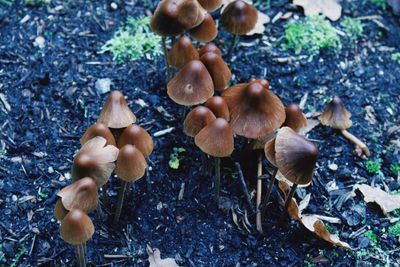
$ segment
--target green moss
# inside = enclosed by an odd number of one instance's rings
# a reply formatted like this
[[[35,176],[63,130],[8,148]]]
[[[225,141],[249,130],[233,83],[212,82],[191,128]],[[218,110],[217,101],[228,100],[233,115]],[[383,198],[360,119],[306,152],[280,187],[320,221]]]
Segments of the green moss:
[[[9,5],[13,4],[14,0],[0,0],[0,4]]]
[[[103,45],[99,53],[104,53],[109,52],[113,55],[113,59],[121,63],[128,61],[140,59],[146,55],[155,56],[162,54],[161,44],[161,38],[153,33],[150,29],[149,25],[150,21],[150,17],[138,18],[129,17],[123,26],[119,28],[112,38]]]
[[[378,174],[380,172],[381,168],[381,159],[378,159],[374,160],[369,160],[364,163],[365,167],[368,173],[373,174]]]
[[[180,155],[180,154],[186,151],[184,148],[176,147],[174,147],[171,154],[170,153],[170,157],[169,164],[170,168],[175,169],[179,169],[180,165],[180,160],[181,162]]]
[[[377,246],[378,244],[378,238],[376,234],[371,230],[368,230],[368,231],[364,233],[364,236],[368,238],[371,242],[371,243],[373,246]]]
[[[24,1],[25,5],[36,6],[40,6],[47,5],[51,3],[51,0],[26,0]]]
[[[363,27],[364,27],[363,23],[359,20],[349,17],[344,17],[342,20],[341,25],[346,33],[348,37],[351,41],[355,41],[361,37],[363,33]]]
[[[396,52],[398,53],[394,53],[391,55],[391,59],[395,61],[399,64],[400,64],[400,52]]]
[[[390,226],[388,230],[389,234],[394,235],[392,236],[396,236],[400,235],[400,221],[396,221],[398,222],[394,225]]]
[[[364,3],[368,2],[373,4],[383,9],[386,9],[387,5],[387,4],[386,0],[364,0]]]
[[[13,260],[13,263],[9,266],[14,267],[19,266],[18,264],[23,255],[27,252],[27,249],[26,248],[23,248],[19,249],[19,251],[15,256]]]
[[[400,162],[396,163],[392,163],[390,166],[390,170],[391,172],[394,176],[398,176],[400,172]]]
[[[335,28],[331,24],[331,23],[322,16],[308,16],[303,21],[295,22],[290,22],[286,25],[284,38],[286,41],[285,49],[293,49],[296,53],[300,53],[304,51],[308,52],[312,56],[316,55],[323,49],[336,49],[341,47],[340,39]]]

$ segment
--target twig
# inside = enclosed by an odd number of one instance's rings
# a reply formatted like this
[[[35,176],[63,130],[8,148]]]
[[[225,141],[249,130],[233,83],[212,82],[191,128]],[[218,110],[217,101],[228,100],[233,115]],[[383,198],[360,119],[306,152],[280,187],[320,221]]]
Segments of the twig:
[[[246,197],[246,201],[247,201],[250,208],[253,213],[255,211],[253,206],[251,202],[251,197],[248,190],[247,186],[245,182],[242,170],[240,164],[237,162],[235,162],[235,164],[239,177],[239,179],[241,183],[243,191]]]
[[[175,127],[171,127],[163,130],[161,130],[153,134],[154,137],[158,137],[171,133],[174,129],[175,131]]]

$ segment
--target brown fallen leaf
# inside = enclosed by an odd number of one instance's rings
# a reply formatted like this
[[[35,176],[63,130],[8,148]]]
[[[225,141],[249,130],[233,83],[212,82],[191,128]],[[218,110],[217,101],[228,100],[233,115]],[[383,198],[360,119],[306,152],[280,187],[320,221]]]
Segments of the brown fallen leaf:
[[[304,9],[304,13],[306,16],[315,15],[321,13],[333,21],[334,21],[338,20],[341,16],[342,7],[341,6],[336,0],[293,0],[293,4],[299,6],[300,6]]]
[[[340,220],[336,218],[321,216],[313,214],[302,214],[302,211],[307,207],[310,200],[311,193],[309,194],[297,205],[296,199],[292,199],[290,205],[289,203],[288,212],[290,216],[293,220],[297,220],[301,222],[308,230],[315,233],[319,237],[332,244],[348,249],[352,249],[348,243],[341,241],[338,236],[330,233],[326,228],[324,224],[321,219],[326,219],[332,222],[340,222]],[[278,185],[281,190],[286,198],[288,194],[290,189],[289,185],[280,180]]]
[[[355,189],[357,189],[362,193],[364,197],[364,201],[368,203],[373,202],[374,202],[379,205],[385,215],[389,214],[388,213],[400,208],[400,195],[392,195],[386,192],[379,188],[369,186],[369,185],[365,184],[355,185]]]
[[[179,267],[174,259],[171,258],[161,259],[160,252],[160,250],[156,248],[151,248],[148,244],[146,249],[149,256],[148,259],[150,265],[148,266],[151,267]]]

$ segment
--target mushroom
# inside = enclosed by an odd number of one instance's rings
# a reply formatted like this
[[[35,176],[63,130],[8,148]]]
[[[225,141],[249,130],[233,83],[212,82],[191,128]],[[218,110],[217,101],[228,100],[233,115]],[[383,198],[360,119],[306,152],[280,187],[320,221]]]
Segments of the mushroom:
[[[234,147],[234,141],[233,132],[229,124],[224,118],[218,118],[213,121],[204,127],[195,137],[195,144],[205,153],[215,158],[215,200],[219,206],[220,179],[220,158],[229,156],[232,154]]]
[[[296,190],[298,185],[306,185],[310,184],[312,179],[314,170],[319,153],[317,147],[311,142],[288,127],[282,127],[278,132],[276,138],[268,142],[265,147],[265,154],[267,158],[282,174],[288,180],[293,183],[291,190],[285,202],[283,217],[286,216],[288,206]],[[266,202],[268,202],[269,195],[275,176],[272,177],[266,197]]]
[[[56,201],[55,214],[57,219],[61,221],[68,212],[74,209],[79,209],[86,213],[90,213],[97,207],[98,203],[98,195],[97,188],[96,184],[92,178],[85,177],[65,187],[57,194],[60,198]]]
[[[114,162],[117,158],[118,154],[118,149],[111,145],[106,145],[107,141],[105,138],[98,136],[91,139],[83,145],[75,157],[73,163],[71,171],[71,175],[73,180],[75,181],[85,177],[90,177],[94,180],[98,188],[106,184],[115,166]]]
[[[92,222],[88,215],[81,210],[77,209],[73,209],[67,214],[61,222],[60,233],[63,240],[68,243],[75,246],[76,258],[77,262],[77,266],[81,267],[85,267],[87,262],[86,255],[86,243],[92,236],[94,232],[94,227]]]
[[[184,130],[185,134],[191,137],[195,137],[204,127],[216,119],[216,117],[210,109],[206,107],[202,106],[198,106],[191,111],[189,112],[184,121]]]
[[[160,1],[152,17],[151,16],[150,26],[153,32],[154,32],[162,37],[162,44],[167,68],[166,71],[168,80],[170,77],[170,68],[167,59],[168,51],[166,45],[166,37],[171,36],[175,36],[181,34],[185,31],[193,28],[199,25],[203,21],[206,12],[196,0],[164,0]]]
[[[176,103],[181,105],[188,106],[195,105],[203,103],[208,99],[213,96],[214,92],[214,87],[212,79],[209,73],[204,65],[201,61],[197,60],[192,60],[184,66],[172,80],[168,83],[167,88],[167,93],[172,100]]]
[[[133,113],[128,106],[122,93],[118,91],[114,91],[110,93],[110,94],[102,109],[98,119],[96,123],[101,123],[109,127],[115,138],[116,143],[118,140],[119,136],[123,129],[127,127],[136,121],[136,117]]]
[[[168,54],[168,64],[178,69],[180,69],[185,65],[192,60],[194,60],[199,59],[199,55],[196,49],[193,45],[191,39],[184,35],[178,39],[173,45],[169,53]]]
[[[199,25],[189,30],[189,34],[194,37],[195,40],[201,42],[209,42],[214,40],[218,33],[218,30],[215,24],[215,22],[211,15],[208,13],[206,13],[203,22]]]
[[[221,24],[224,29],[234,35],[230,48],[228,52],[228,56],[230,55],[237,41],[238,35],[242,35],[246,34],[252,30],[255,26],[257,22],[258,18],[258,13],[257,9],[252,6],[244,1],[240,0],[235,0],[227,5],[223,12],[221,16]]]
[[[220,55],[213,53],[206,53],[201,56],[200,60],[204,65],[207,69],[209,73],[212,78],[214,85],[214,90],[219,91],[223,91],[231,79],[232,75],[230,69]]]
[[[212,43],[209,43],[205,45],[199,50],[199,55],[200,57],[206,53],[213,53],[222,56],[222,52],[221,51],[216,45]]]
[[[121,187],[118,196],[118,202],[114,219],[113,224],[116,225],[119,220],[122,208],[126,187],[128,182],[133,182],[143,177],[145,173],[147,166],[146,160],[144,156],[140,150],[135,146],[127,144],[121,148],[117,159],[115,171],[117,175],[121,180]]]
[[[280,99],[269,90],[269,82],[264,79],[253,80],[249,83],[243,83],[235,85],[225,90],[222,94],[222,96],[228,105],[231,118],[230,123],[235,133],[250,139],[258,139],[269,135],[279,128],[285,122],[285,109]],[[262,180],[257,178],[257,192],[256,200],[257,214],[256,218],[257,228],[260,233],[262,232],[261,213],[260,209],[262,190]],[[262,175],[262,159],[261,152],[258,161],[257,177],[261,177]]]
[[[153,150],[154,146],[153,140],[147,131],[141,127],[137,125],[133,124],[126,128],[122,133],[118,142],[118,147],[121,148],[128,144],[130,144],[136,146],[140,151],[143,155],[145,158],[149,157]]]
[[[83,136],[81,137],[80,142],[83,146],[86,142],[94,137],[99,136],[104,137],[107,141],[107,145],[111,145],[116,146],[116,142],[114,137],[110,130],[105,124],[99,123],[95,123],[87,129]]]
[[[286,117],[285,121],[283,125],[289,127],[295,131],[295,132],[299,133],[301,129],[305,128],[307,125],[307,119],[298,105],[297,105],[293,103],[289,105],[288,105],[285,110]]]
[[[198,0],[198,1],[202,7],[208,11],[208,12],[212,12],[216,10],[222,6],[223,2],[223,0]]]
[[[219,96],[214,96],[212,97],[206,101],[205,106],[211,110],[217,118],[223,118],[227,121],[229,122],[230,118],[229,110],[228,106],[223,98]]]
[[[350,118],[351,114],[344,106],[341,100],[338,96],[335,96],[330,103],[326,106],[324,111],[319,117],[320,122],[324,125],[340,131],[343,135],[345,137],[356,145],[362,149],[366,156],[370,156],[370,152],[368,148],[365,143],[360,140],[346,130],[352,126],[352,122]]]

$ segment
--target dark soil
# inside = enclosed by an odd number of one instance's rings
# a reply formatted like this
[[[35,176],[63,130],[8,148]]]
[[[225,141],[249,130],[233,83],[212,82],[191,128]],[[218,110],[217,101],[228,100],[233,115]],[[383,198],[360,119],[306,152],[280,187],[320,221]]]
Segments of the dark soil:
[[[242,39],[230,65],[236,82],[248,81],[251,77],[265,77],[270,80],[271,90],[280,96],[285,105],[299,101],[308,92],[305,112],[321,111],[331,97],[339,95],[352,115],[353,126],[349,131],[368,143],[374,159],[382,158],[381,175],[372,175],[367,172],[361,159],[352,155],[353,145],[329,128],[318,126],[308,135],[319,146],[320,154],[314,182],[305,190],[313,194],[307,212],[341,218],[343,223],[329,227],[355,249],[351,251],[332,246],[311,233],[297,222],[291,222],[282,228],[275,224],[280,213],[276,192],[264,223],[265,235],[258,235],[255,229],[255,216],[249,211],[233,163],[240,158],[237,152],[232,158],[223,160],[222,194],[226,206],[236,211],[240,228],[233,221],[231,211],[218,210],[212,199],[212,178],[202,174],[201,153],[182,132],[181,109],[168,98],[165,88],[163,57],[158,57],[155,61],[142,60],[121,65],[113,62],[110,55],[97,53],[127,16],[139,17],[147,14],[142,1],[116,1],[118,8],[115,12],[110,7],[110,1],[54,1],[49,6],[29,7],[17,0],[12,6],[0,5],[0,90],[7,98],[10,110],[0,102],[0,149],[7,152],[0,159],[0,221],[1,261],[4,266],[72,265],[74,250],[59,237],[59,226],[52,213],[57,191],[71,182],[68,175],[74,154],[80,146],[79,139],[89,125],[95,122],[107,95],[97,95],[93,84],[100,78],[109,78],[113,81],[112,89],[122,90],[139,121],[151,134],[166,128],[177,127],[172,133],[155,138],[155,150],[150,158],[152,188],[147,191],[145,179],[140,180],[128,191],[120,225],[116,230],[110,226],[111,215],[103,220],[96,213],[92,216],[97,231],[87,245],[90,261],[93,265],[138,266],[147,265],[146,244],[160,249],[162,257],[173,257],[183,266],[279,266],[299,266],[315,262],[336,266],[400,265],[399,238],[386,233],[390,222],[377,207],[366,205],[358,192],[342,203],[342,196],[352,190],[352,185],[359,183],[386,185],[393,191],[400,188],[398,179],[389,169],[391,164],[399,161],[399,121],[400,65],[391,59],[391,54],[400,48],[400,19],[362,0],[343,1],[344,14],[354,17],[378,15],[384,29],[371,20],[365,20],[364,34],[355,44],[343,38],[342,49],[337,51],[324,51],[311,61],[281,48],[285,20],[267,25],[266,35]],[[389,262],[383,261],[372,242],[362,234],[358,236],[350,235],[363,227],[376,233],[379,247],[389,256]],[[272,17],[279,12],[295,11],[295,15],[302,16],[301,10],[293,10],[288,1],[273,1],[266,13]],[[175,146],[185,148],[179,170],[173,170],[168,166],[169,156]],[[254,182],[254,157],[246,157],[241,163],[250,184]],[[110,203],[115,204],[118,186],[117,179],[111,178]],[[40,49],[32,44],[39,34],[46,39],[45,48]],[[376,122],[366,120],[368,106],[372,106]],[[243,224],[245,209],[252,225],[247,231]],[[136,101],[143,99],[151,107],[142,109]],[[105,258],[106,254],[127,256],[114,259]],[[332,171],[327,166],[332,163],[338,164],[338,170]],[[177,197],[184,183],[184,196],[181,201]],[[277,58],[294,57],[284,63],[278,63]],[[228,34],[220,33],[219,41],[228,40]],[[360,249],[367,249],[368,258],[360,256]],[[163,107],[168,113],[159,113],[155,107]],[[20,23],[27,14],[31,18],[26,22]],[[337,189],[332,191],[332,182],[336,182]],[[271,170],[265,161],[266,170]]]

